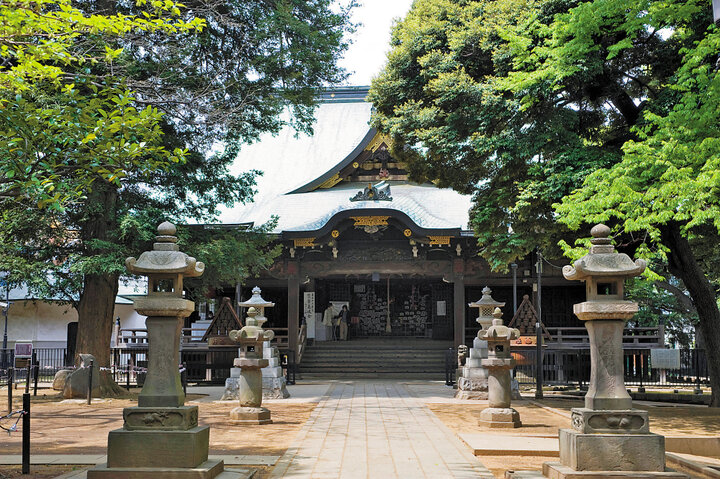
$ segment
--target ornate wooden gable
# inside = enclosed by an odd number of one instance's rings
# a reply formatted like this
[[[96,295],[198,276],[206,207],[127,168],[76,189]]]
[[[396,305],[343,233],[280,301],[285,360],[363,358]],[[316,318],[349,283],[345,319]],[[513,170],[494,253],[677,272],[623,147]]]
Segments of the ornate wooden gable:
[[[242,323],[234,309],[230,298],[226,297],[223,298],[221,306],[214,317],[212,322],[203,336],[202,341],[209,341],[214,338],[228,338],[231,330],[237,330],[242,328]],[[223,341],[210,341],[220,345]]]
[[[523,300],[517,310],[508,327],[512,328],[516,328],[520,330],[521,340],[525,337],[536,338],[536,324],[538,321],[538,314],[531,302],[528,295],[524,295]],[[542,322],[540,322],[544,337],[551,340],[551,336]]]

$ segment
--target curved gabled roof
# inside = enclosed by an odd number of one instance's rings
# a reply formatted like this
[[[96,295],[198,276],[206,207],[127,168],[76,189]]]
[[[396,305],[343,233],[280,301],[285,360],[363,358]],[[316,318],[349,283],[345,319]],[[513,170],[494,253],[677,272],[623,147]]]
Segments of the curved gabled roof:
[[[345,168],[377,138],[377,131],[369,126],[372,105],[364,100],[368,88],[357,87],[330,91],[324,95],[323,101],[317,109],[313,135],[297,134],[288,126],[275,135],[264,135],[259,142],[243,148],[230,171],[236,174],[253,169],[265,172],[257,181],[257,191],[253,203],[222,210],[221,219],[222,223],[246,223],[263,224],[275,216],[280,217],[274,233],[319,230],[334,216],[341,211],[383,208],[403,213],[422,229],[441,229],[445,230],[468,229],[468,213],[471,203],[470,195],[462,195],[450,189],[442,189],[429,184],[391,183],[393,201],[349,201],[351,197],[368,184],[342,182],[330,188],[326,188],[336,174]]]

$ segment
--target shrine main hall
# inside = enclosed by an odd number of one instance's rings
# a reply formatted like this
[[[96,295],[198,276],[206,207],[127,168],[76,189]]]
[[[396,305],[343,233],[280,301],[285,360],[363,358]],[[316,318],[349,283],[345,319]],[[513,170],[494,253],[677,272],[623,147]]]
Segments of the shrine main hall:
[[[267,135],[243,149],[233,167],[236,174],[253,169],[260,170],[254,202],[223,211],[221,219],[224,225],[261,225],[276,217],[277,222],[271,234],[283,250],[272,267],[241,285],[226,287],[220,294],[242,301],[249,299],[253,286],[260,286],[263,298],[276,304],[268,315],[271,325],[297,331],[303,319],[307,325],[307,337],[315,342],[330,340],[330,329],[322,325],[323,314],[330,305],[334,315],[344,303],[350,309],[350,339],[367,337],[436,339],[455,346],[471,342],[479,327],[468,303],[481,299],[483,287],[490,286],[494,299],[505,304],[502,315],[506,325],[513,317],[513,291],[518,304],[526,294],[533,305],[537,300],[536,257],[528,257],[502,273],[494,272],[478,254],[477,242],[469,225],[470,196],[427,183],[410,182],[405,164],[390,156],[390,140],[369,125],[372,105],[366,101],[367,87],[347,87],[326,91],[317,110],[313,135],[298,134],[288,127],[275,136]],[[559,269],[546,267],[542,279],[542,317],[545,327],[577,327],[582,325],[572,314],[572,304],[584,300],[584,287],[564,280]],[[297,350],[297,336],[289,333],[289,349]]]

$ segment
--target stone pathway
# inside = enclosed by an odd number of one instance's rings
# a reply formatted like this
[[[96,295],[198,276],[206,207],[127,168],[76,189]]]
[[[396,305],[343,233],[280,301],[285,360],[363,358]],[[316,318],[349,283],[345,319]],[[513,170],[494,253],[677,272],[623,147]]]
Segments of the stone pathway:
[[[472,454],[470,450],[420,401],[401,383],[389,381],[353,381],[336,383],[329,389],[293,443],[274,468],[271,478],[309,478],[318,479],[333,478],[344,479],[367,478],[491,478],[495,477]]]

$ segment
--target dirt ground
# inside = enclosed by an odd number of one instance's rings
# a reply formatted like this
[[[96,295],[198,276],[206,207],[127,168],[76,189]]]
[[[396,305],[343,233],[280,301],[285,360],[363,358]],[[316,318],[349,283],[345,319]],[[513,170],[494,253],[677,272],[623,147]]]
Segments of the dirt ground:
[[[106,454],[108,431],[122,427],[122,408],[136,405],[137,391],[131,399],[96,400],[89,406],[82,401],[64,402],[53,392],[44,389],[32,402],[32,454]],[[315,407],[316,403],[269,403],[264,405],[272,411],[273,425],[233,427],[225,422],[234,403],[201,402],[202,395],[189,395],[186,403],[199,405],[201,425],[211,425],[210,452],[216,454],[282,455],[290,444]],[[427,405],[448,428],[457,433],[486,433],[491,434],[556,436],[558,428],[570,427],[570,419],[547,409],[536,406],[527,401],[517,401],[512,404],[520,414],[523,424],[523,428],[512,430],[496,430],[478,425],[477,418],[486,405],[483,401],[476,404],[431,403]],[[649,411],[652,432],[675,436],[720,435],[720,410],[704,407],[672,405],[655,405],[635,404]],[[480,461],[498,477],[503,477],[505,470],[540,469],[543,462],[557,460],[553,457],[537,456],[479,456]],[[74,466],[32,466],[30,475],[21,475],[19,466],[3,466],[0,470],[0,479],[47,479],[71,470]],[[582,407],[582,399],[545,398],[542,402],[545,406],[567,413],[574,407]],[[21,433],[0,438],[0,454],[19,454],[21,450]],[[6,413],[7,397],[4,387],[0,392],[0,412]],[[263,478],[269,475],[270,468],[257,467],[255,478]],[[20,394],[16,394],[13,409],[21,409]],[[2,425],[9,426],[6,419]]]
[[[133,392],[132,399],[93,400],[91,406],[81,401],[64,401],[51,390],[45,390],[31,399],[31,454],[106,454],[108,431],[122,427],[122,408],[137,405],[137,392]],[[274,403],[264,404],[271,412],[273,424],[259,426],[231,426],[226,421],[234,403],[196,402],[202,395],[189,395],[185,403],[199,406],[200,425],[211,425],[210,444],[210,454],[282,455],[317,404],[311,403]],[[0,439],[0,454],[21,454],[22,435],[18,432]],[[7,394],[4,388],[0,393],[0,411],[6,414]],[[21,409],[22,402],[19,394],[14,394],[13,410]],[[2,424],[7,427],[13,423],[6,419]]]
[[[506,430],[491,429],[478,424],[478,418],[481,411],[487,406],[483,403],[477,404],[426,404],[448,428],[457,433],[472,433],[505,434],[513,436],[529,435],[541,435],[556,436],[558,428],[571,428],[569,418],[531,404],[527,401],[513,401],[513,407],[519,412],[523,425],[520,429]],[[635,403],[635,407],[647,410],[650,418],[650,427],[652,432],[668,436],[720,436],[720,409],[697,406],[673,405],[648,405]],[[558,461],[558,457],[540,456],[478,456],[479,460],[498,478],[503,478],[505,470],[540,470],[543,462]],[[551,398],[541,400],[542,405],[570,414],[571,407],[583,407],[583,400],[579,398]]]

